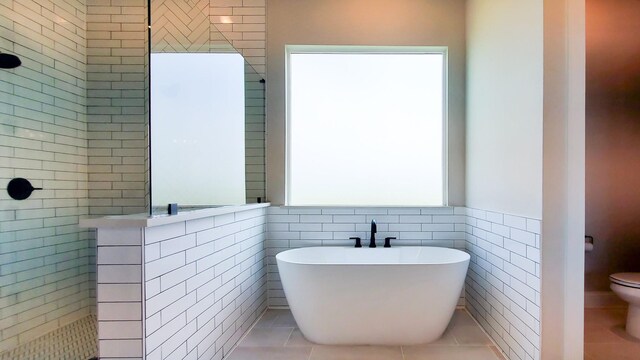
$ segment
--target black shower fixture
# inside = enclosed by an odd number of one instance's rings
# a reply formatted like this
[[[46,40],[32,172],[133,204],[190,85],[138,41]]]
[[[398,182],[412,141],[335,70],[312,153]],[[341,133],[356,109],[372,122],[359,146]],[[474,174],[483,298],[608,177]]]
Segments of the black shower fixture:
[[[19,67],[22,63],[20,59],[15,55],[4,53],[0,53],[0,68],[3,69],[13,69]]]

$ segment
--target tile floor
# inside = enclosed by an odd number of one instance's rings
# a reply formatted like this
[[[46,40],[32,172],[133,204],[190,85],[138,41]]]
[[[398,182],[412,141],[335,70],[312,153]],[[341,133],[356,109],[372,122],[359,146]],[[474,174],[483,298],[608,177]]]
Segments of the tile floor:
[[[322,346],[308,342],[299,331],[289,310],[268,310],[230,356],[229,360],[343,360],[378,359],[419,360],[423,359],[436,360],[441,359],[488,360],[505,359],[465,310],[457,310],[450,324],[442,338],[431,344],[419,346],[388,347],[384,346]],[[96,326],[95,316],[88,316],[8,352],[0,353],[0,360],[24,360],[65,359],[82,360],[91,358],[97,353]],[[640,360],[640,340],[628,336],[624,330],[626,315],[626,308],[585,308],[585,360]]]
[[[88,316],[83,318],[51,332],[9,351],[0,354],[0,360],[84,360],[89,359],[97,355],[97,322],[95,316]]]
[[[590,308],[585,310],[585,360],[640,360],[640,340],[630,337],[624,330],[624,326],[626,318],[626,308]]]
[[[456,310],[453,318],[442,338],[431,344],[416,346],[331,346],[318,345],[308,342],[297,327],[295,322],[289,310],[279,310],[269,309],[251,331],[231,354],[229,360],[385,360],[420,360],[424,359],[435,360],[495,360],[504,359],[499,351],[471,317],[465,310]]]

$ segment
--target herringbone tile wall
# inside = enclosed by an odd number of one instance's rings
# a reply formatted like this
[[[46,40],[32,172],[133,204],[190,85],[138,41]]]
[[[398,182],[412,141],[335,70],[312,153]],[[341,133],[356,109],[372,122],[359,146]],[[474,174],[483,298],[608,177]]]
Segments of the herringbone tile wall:
[[[234,47],[244,56],[248,63],[252,65],[264,79],[266,71],[266,0],[210,0],[211,7],[210,10],[211,21],[216,27]]]
[[[151,4],[152,34],[152,52],[235,52],[231,46],[217,30],[210,20],[210,7],[209,0],[153,0]]]
[[[266,6],[264,0],[153,0],[151,4],[152,18],[152,52],[212,52],[239,51],[264,79],[265,72],[266,20]]]

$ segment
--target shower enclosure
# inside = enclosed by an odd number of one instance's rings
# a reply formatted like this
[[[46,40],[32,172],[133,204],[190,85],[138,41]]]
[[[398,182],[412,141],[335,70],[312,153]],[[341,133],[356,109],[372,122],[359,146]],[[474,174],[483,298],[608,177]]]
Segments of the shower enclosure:
[[[116,2],[107,3],[88,0],[68,2],[46,0],[35,3],[13,0],[0,4],[0,182],[0,359],[36,358],[60,352],[62,347],[71,352],[59,357],[86,359],[96,355],[97,333],[95,327],[96,299],[96,260],[94,232],[77,227],[81,218],[149,212],[151,207],[150,163],[163,161],[149,157],[149,73],[150,37],[160,39],[154,44],[175,45],[191,40],[211,44],[208,51],[224,48],[228,51],[235,51],[222,33],[217,30],[212,12],[214,1],[193,3],[164,0]],[[264,82],[251,66],[245,65],[247,71],[245,88],[246,120],[245,128],[246,202],[264,201]],[[26,199],[16,200],[6,191],[13,178],[25,179],[34,188]],[[182,18],[186,27],[193,26],[191,34],[185,34],[175,20]],[[148,26],[150,14],[155,19],[153,36]]]

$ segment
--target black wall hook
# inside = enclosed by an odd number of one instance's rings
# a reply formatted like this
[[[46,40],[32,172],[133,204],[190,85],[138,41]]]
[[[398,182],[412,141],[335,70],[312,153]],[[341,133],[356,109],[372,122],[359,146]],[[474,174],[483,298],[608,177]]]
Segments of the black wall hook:
[[[23,200],[29,198],[34,190],[42,190],[42,188],[34,188],[31,183],[27,179],[21,178],[13,178],[8,184],[7,189],[8,194],[9,193],[10,197],[16,200]]]

